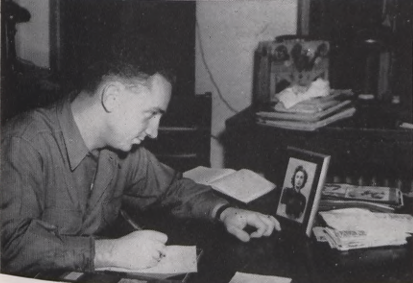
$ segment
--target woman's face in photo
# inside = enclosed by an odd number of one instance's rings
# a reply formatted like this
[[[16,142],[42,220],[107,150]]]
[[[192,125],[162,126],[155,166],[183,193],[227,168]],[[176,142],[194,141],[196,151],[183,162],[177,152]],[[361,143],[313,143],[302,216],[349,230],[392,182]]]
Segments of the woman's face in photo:
[[[298,171],[295,176],[294,181],[295,187],[299,189],[301,189],[303,185],[305,176],[304,177],[304,173],[300,171]]]

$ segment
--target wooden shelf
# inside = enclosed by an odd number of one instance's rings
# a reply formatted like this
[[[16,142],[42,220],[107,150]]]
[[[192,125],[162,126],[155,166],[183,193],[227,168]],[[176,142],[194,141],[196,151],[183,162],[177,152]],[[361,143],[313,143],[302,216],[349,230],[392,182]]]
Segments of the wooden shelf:
[[[244,167],[262,172],[271,180],[275,182],[283,179],[285,171],[282,157],[286,146],[294,146],[332,155],[331,161],[327,180],[369,185],[373,184],[400,187],[404,192],[413,191],[413,130],[398,128],[399,117],[396,110],[380,105],[358,105],[356,115],[351,118],[337,122],[312,132],[306,132],[259,126],[254,123],[254,110],[249,108],[227,120],[225,142],[227,166],[239,169]]]

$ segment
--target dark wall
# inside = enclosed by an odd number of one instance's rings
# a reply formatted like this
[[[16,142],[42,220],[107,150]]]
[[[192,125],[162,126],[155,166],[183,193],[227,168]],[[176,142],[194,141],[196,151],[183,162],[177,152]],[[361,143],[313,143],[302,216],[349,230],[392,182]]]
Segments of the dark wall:
[[[2,31],[1,122],[5,122],[17,114],[52,102],[78,86],[82,79],[82,70],[94,61],[105,59],[121,50],[132,55],[140,53],[143,39],[155,42],[152,52],[163,55],[169,62],[175,70],[177,79],[173,89],[174,95],[189,96],[194,95],[195,85],[195,1],[149,1],[127,0],[68,0],[56,1],[50,1],[51,66],[50,70],[33,65],[16,59],[14,49],[10,48],[13,44],[15,30],[13,25],[17,22],[30,20],[30,14],[24,18],[16,16],[16,9],[5,9],[11,7],[6,5],[2,12]]]
[[[155,42],[156,52],[161,53],[168,57],[177,74],[177,81],[174,92],[180,95],[194,95],[195,83],[195,1],[144,1],[128,0],[124,1],[112,0],[65,0],[60,3],[60,47],[57,66],[61,73],[75,82],[80,80],[82,71],[87,65],[96,60],[103,59],[115,52],[120,52],[120,47],[128,49],[128,52],[140,52],[139,48],[142,38],[149,39]]]

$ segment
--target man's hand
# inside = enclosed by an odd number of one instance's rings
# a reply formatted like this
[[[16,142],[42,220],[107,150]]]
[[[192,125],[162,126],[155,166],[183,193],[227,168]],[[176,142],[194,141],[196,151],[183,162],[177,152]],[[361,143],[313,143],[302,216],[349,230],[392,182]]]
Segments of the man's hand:
[[[167,235],[156,231],[146,230],[141,231],[136,231],[118,239],[112,240],[96,240],[95,244],[96,248],[95,263],[95,268],[104,267],[117,267],[131,269],[141,269],[155,266],[165,254],[165,244],[167,240]]]
[[[270,236],[275,228],[277,231],[281,230],[280,224],[273,216],[261,214],[261,213],[246,210],[230,207],[225,209],[220,216],[220,220],[224,223],[228,232],[234,235],[242,241],[247,242],[252,238],[258,238],[262,236]],[[243,230],[248,225],[253,227],[257,230],[250,234]]]

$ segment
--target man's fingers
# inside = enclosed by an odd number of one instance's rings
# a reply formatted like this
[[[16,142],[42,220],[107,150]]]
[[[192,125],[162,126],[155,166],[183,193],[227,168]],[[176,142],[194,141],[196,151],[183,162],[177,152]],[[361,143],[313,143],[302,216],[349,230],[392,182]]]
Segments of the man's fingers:
[[[149,261],[147,266],[145,267],[149,268],[155,266],[159,263],[160,259],[159,257],[157,258],[153,256],[151,260]]]
[[[256,228],[257,230],[249,235],[254,238],[258,238],[264,235],[267,231],[267,225],[260,217],[256,216],[252,219],[252,220],[248,222],[248,224]]]
[[[248,242],[250,239],[250,235],[249,237],[248,233],[241,229],[234,226],[228,226],[227,229],[227,231],[235,236],[239,239],[244,242]]]
[[[145,230],[146,235],[152,239],[157,241],[163,243],[163,244],[167,242],[168,238],[166,234],[157,231],[151,230]]]
[[[256,218],[254,217],[252,221],[248,223],[248,224],[253,226],[257,228],[257,231],[253,232],[250,236],[254,238],[258,238],[262,236],[270,236],[275,228],[278,232],[281,228],[279,222],[272,216],[259,214]]]
[[[266,231],[262,234],[265,236],[270,236],[272,233],[275,227],[276,223],[274,222],[275,218],[269,215],[261,215],[261,217],[260,217],[263,222],[266,223],[267,227]]]
[[[269,217],[272,222],[273,222],[274,226],[277,231],[281,231],[281,226],[279,222],[275,217],[271,216]]]
[[[157,250],[157,251],[159,254],[161,258],[165,257],[166,253],[166,246],[162,245],[162,247],[159,247]]]

